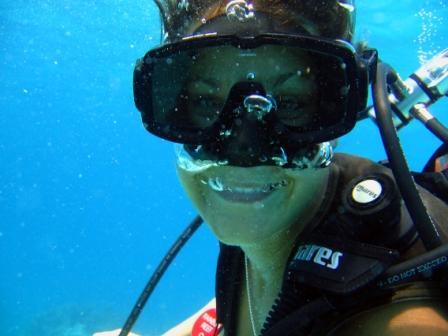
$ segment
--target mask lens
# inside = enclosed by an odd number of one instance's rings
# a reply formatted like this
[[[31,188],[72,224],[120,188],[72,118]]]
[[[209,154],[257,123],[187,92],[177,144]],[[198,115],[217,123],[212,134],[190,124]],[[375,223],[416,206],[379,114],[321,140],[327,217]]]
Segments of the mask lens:
[[[223,131],[224,118],[229,126],[229,118],[235,111],[236,107],[244,107],[243,100],[229,104],[229,93],[236,83],[253,82],[262,87],[275,104],[268,117],[269,121],[279,134],[294,135],[297,140],[305,133],[322,133],[325,129],[338,128],[342,124],[352,122],[355,117],[348,115],[350,100],[353,95],[353,74],[355,66],[354,56],[346,51],[339,53],[310,47],[303,43],[289,43],[290,40],[274,39],[270,38],[261,43],[238,43],[231,39],[221,41],[217,39],[210,43],[184,43],[178,48],[163,48],[147,55],[145,62],[149,65],[151,73],[150,94],[152,98],[149,117],[163,137],[182,143],[182,136],[190,137],[193,141],[183,141],[193,143],[195,138],[204,134],[215,135]],[[177,134],[176,139],[169,134]]]
[[[169,125],[174,128],[194,130],[208,128],[217,121],[225,103],[228,92],[221,92],[222,74],[216,71],[216,67],[212,67],[206,74],[203,67],[219,61],[223,50],[227,46],[218,46],[216,47],[205,47],[198,50],[183,50],[153,59],[152,87],[154,119],[159,125]]]
[[[290,77],[274,94],[278,104],[277,116],[282,123],[294,132],[299,132],[316,131],[321,129],[335,126],[346,117],[347,111],[347,105],[350,87],[345,70],[346,65],[343,60],[333,56],[323,54],[313,51],[307,51],[306,55],[310,61],[308,66],[302,70],[298,70],[296,75]]]

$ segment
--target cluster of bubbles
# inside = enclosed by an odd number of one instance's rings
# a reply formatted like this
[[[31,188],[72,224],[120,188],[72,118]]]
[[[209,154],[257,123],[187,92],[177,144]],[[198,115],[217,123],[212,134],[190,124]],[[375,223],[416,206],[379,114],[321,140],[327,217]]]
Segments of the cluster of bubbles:
[[[448,6],[445,0],[427,0],[423,2],[423,6],[416,15],[421,19],[422,31],[416,38],[416,42],[418,45],[418,57],[421,64],[424,64],[446,46],[440,46],[441,38],[443,33],[439,32],[439,29],[443,29],[446,25],[445,19],[443,13],[447,10]]]
[[[178,9],[183,10],[183,9],[188,10],[189,8],[189,4],[188,0],[181,0],[179,1],[178,2]]]
[[[277,153],[271,155],[270,157],[266,156],[262,156],[254,159],[253,164],[254,166],[261,165],[269,161],[270,163],[280,167],[290,164],[288,168],[297,170],[310,169],[308,168],[316,169],[328,167],[332,160],[334,153],[334,146],[336,146],[336,142],[323,142],[325,143],[318,144],[303,148],[294,153],[288,159],[288,155],[283,148],[279,148]],[[180,144],[174,144],[177,166],[181,169],[188,172],[201,172],[209,169],[210,168],[229,165],[229,161],[224,159],[220,160],[210,159],[201,159],[193,158],[191,154],[187,151],[184,145]],[[202,146],[196,146],[193,151],[199,154],[202,150]]]

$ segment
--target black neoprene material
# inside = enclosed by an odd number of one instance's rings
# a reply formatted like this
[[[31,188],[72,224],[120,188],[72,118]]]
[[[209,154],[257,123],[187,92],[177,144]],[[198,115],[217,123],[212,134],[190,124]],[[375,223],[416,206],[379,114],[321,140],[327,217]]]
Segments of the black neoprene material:
[[[350,241],[322,235],[313,235],[304,242],[308,246],[319,246],[330,251],[340,251],[341,257],[336,269],[318,264],[312,259],[306,260],[295,258],[289,263],[289,269],[295,276],[293,281],[297,283],[312,284],[316,287],[335,294],[348,295],[370,283],[387,269],[392,263],[397,261],[399,256],[398,252],[390,249],[360,242]]]
[[[318,333],[320,321],[327,319],[328,323],[337,323],[342,316],[347,317],[363,308],[387,303],[395,292],[391,289],[383,290],[376,287],[375,279],[393,259],[388,261],[381,257],[381,253],[377,254],[371,254],[387,263],[378,269],[362,283],[357,283],[353,288],[347,287],[340,287],[332,293],[318,288],[300,284],[296,287],[283,286],[282,291],[286,292],[282,301],[286,300],[286,304],[277,304],[278,309],[272,311],[266,322],[261,335],[308,335],[311,329],[313,335],[327,335]],[[241,249],[222,244],[218,264],[216,288],[218,322],[224,326],[226,336],[235,336],[238,323],[239,305],[243,280],[244,255]],[[332,186],[328,192],[327,203],[319,217],[309,225],[313,230],[308,230],[297,238],[296,247],[291,253],[290,260],[295,256],[297,249],[300,245],[304,236],[309,235],[310,231],[319,233],[323,237],[327,234],[336,236],[345,234],[333,226],[332,221],[326,228],[323,224],[337,210],[342,188],[354,177],[374,171],[391,174],[389,169],[364,159],[336,153],[332,167],[334,171]],[[421,192],[429,211],[437,223],[446,223],[446,216],[447,206],[441,201],[425,190]],[[402,260],[423,252],[419,250],[421,245],[413,245],[407,244],[407,248],[410,252],[402,251]],[[296,324],[292,316],[298,317],[302,322]],[[277,330],[290,330],[290,332],[277,334]],[[350,295],[337,293],[340,288]],[[370,255],[374,249],[369,252],[367,248],[364,254]],[[409,216],[404,216],[404,220],[409,221]],[[337,320],[330,320],[333,314]],[[335,313],[330,313],[333,305]],[[326,310],[328,314],[321,316]],[[315,307],[322,307],[320,311]],[[286,316],[291,317],[285,321]],[[316,280],[311,278],[307,281]]]

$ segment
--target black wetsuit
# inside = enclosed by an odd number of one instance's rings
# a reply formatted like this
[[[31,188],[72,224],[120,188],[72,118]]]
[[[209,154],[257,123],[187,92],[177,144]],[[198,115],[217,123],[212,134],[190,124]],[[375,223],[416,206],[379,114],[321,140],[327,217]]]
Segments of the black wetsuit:
[[[376,276],[389,266],[425,252],[411,220],[402,201],[399,199],[400,222],[397,226],[399,232],[390,235],[380,230],[371,234],[360,231],[361,241],[359,246],[367,251],[360,257],[353,255],[353,267],[370,263],[370,269],[359,273],[349,285],[320,279],[316,278],[316,272],[302,277],[299,271],[297,276],[291,280],[291,268],[285,272],[285,277],[290,279],[283,284],[280,302],[275,305],[264,325],[261,335],[330,335],[359,312],[373,307],[411,299],[419,299],[446,300],[446,291],[441,289],[441,277],[437,272],[423,281],[416,281],[384,290],[371,285],[376,281]],[[337,240],[334,246],[341,245],[340,237],[347,237],[347,241],[355,241],[354,233],[343,224],[342,229],[338,223],[345,218],[342,199],[348,184],[359,176],[384,175],[392,177],[391,171],[384,166],[362,158],[341,154],[336,154],[332,165],[329,183],[323,204],[305,231],[297,237],[295,246],[289,258],[289,264],[297,255],[297,250],[304,241],[321,242]],[[218,322],[223,325],[226,336],[235,336],[238,322],[239,300],[244,278],[244,254],[240,248],[221,244],[217,270],[216,293]],[[443,241],[448,242],[448,206],[441,200],[423,188],[418,188],[429,214],[439,229]],[[299,312],[308,303],[314,299],[316,303],[315,307],[316,311],[304,315]],[[282,333],[269,333],[269,329],[283,321],[284,326]],[[371,253],[378,254],[379,262],[370,259]],[[323,286],[314,289],[313,284],[320,281]],[[333,286],[335,290],[330,293],[324,289]],[[395,259],[387,257],[387,253],[395,255]],[[382,244],[380,236],[389,241]],[[317,267],[313,263],[304,266]],[[314,309],[311,305],[306,310]],[[300,282],[296,287],[294,281]],[[320,301],[321,296],[326,298]]]

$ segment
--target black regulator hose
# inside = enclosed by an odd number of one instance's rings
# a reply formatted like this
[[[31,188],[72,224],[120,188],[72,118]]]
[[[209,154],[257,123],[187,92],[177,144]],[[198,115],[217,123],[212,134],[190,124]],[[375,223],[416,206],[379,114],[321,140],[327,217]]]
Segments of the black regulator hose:
[[[448,143],[448,128],[443,125],[440,121],[429,112],[426,105],[422,103],[418,103],[412,108],[411,112],[413,116],[421,122],[422,122],[425,127],[434,135],[445,144]]]
[[[420,237],[426,249],[431,250],[442,245],[441,237],[436,227],[428,214],[414,182],[402,150],[392,118],[391,104],[388,98],[388,85],[394,81],[397,76],[393,70],[389,66],[384,63],[378,63],[376,75],[373,81],[373,97],[376,116],[383,144],[395,178],[400,191],[409,213],[412,219],[415,224]]]
[[[127,336],[137,320],[139,316],[150,296],[168,267],[188,240],[189,240],[203,222],[203,219],[198,215],[188,226],[171,247],[156,269],[140,295],[126,321],[119,335],[120,336]]]

